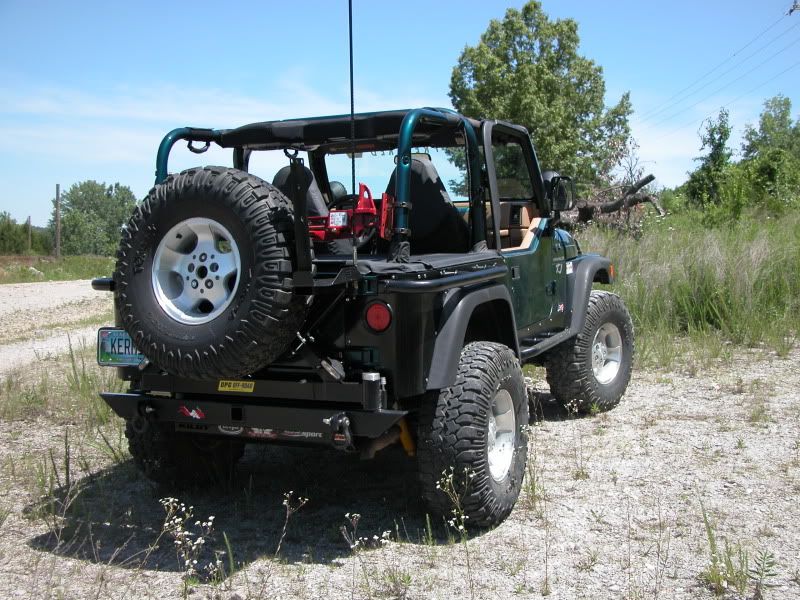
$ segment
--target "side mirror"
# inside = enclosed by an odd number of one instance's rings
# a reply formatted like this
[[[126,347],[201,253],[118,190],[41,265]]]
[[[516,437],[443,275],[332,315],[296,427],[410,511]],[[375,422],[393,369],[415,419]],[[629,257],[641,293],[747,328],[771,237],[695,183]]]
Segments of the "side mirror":
[[[570,177],[566,176],[556,175],[550,180],[550,192],[551,206],[553,211],[566,211],[570,210],[574,207],[576,199],[576,193],[574,181]]]

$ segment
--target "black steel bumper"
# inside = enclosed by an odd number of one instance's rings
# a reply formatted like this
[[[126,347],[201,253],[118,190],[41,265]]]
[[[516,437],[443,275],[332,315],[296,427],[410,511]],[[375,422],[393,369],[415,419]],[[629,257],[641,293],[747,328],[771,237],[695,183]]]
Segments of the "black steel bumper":
[[[205,434],[220,435],[286,443],[327,444],[339,447],[351,446],[353,437],[373,439],[379,437],[402,419],[408,412],[391,410],[365,410],[359,407],[328,406],[311,408],[294,406],[240,402],[240,398],[224,397],[223,402],[212,399],[183,399],[137,393],[112,393],[104,392],[99,395],[121,418],[130,419],[141,417],[163,423],[174,423],[177,430]]]

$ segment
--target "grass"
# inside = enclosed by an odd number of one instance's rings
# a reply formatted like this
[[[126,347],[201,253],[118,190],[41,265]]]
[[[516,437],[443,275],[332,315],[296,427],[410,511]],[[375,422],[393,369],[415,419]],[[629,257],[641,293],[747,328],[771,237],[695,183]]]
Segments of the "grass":
[[[15,421],[44,417],[57,423],[79,423],[89,428],[108,425],[112,414],[111,410],[99,396],[98,391],[122,391],[125,383],[117,379],[115,369],[98,367],[94,358],[95,350],[94,346],[82,347],[71,346],[67,355],[51,361],[42,361],[39,365],[18,370],[0,379],[0,420]]]
[[[784,357],[795,343],[800,329],[800,213],[792,212],[780,218],[747,218],[725,228],[705,229],[697,215],[689,213],[647,222],[641,238],[635,239],[598,227],[589,227],[577,235],[584,251],[595,252],[608,256],[615,264],[619,276],[613,289],[623,297],[632,315],[637,332],[638,357],[643,364],[668,367],[690,352],[700,364],[729,357],[733,346],[764,347]]]
[[[2,256],[0,260],[0,284],[52,281],[62,281],[82,279],[90,279],[95,277],[110,276],[114,268],[114,259],[110,257],[96,256],[66,256],[59,259],[47,256]]]
[[[701,512],[709,554],[709,563],[700,575],[702,581],[717,595],[722,596],[734,590],[740,597],[744,597],[752,586],[752,598],[759,599],[764,597],[764,589],[770,585],[770,580],[777,576],[775,555],[764,548],[755,555],[755,559],[751,564],[750,553],[742,543],[729,544],[728,540],[723,537],[721,546],[716,525],[701,502]]]

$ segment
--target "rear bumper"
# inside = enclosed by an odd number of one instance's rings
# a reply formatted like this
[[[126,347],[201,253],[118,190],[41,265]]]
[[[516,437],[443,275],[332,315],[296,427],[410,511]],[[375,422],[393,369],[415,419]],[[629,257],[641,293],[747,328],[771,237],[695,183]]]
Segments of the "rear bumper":
[[[99,394],[118,416],[127,419],[142,417],[161,423],[174,423],[177,430],[206,434],[285,443],[306,443],[340,446],[351,441],[349,436],[370,439],[378,438],[403,418],[408,412],[391,410],[366,410],[349,406],[343,408],[335,405],[311,408],[295,406],[241,402],[239,398],[225,398],[179,399],[134,392],[130,393],[112,393],[104,392]]]

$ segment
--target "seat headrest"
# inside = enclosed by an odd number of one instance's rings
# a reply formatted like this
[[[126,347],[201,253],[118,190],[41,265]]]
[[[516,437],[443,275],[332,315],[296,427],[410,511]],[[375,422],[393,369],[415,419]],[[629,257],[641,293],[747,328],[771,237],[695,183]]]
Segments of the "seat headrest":
[[[410,215],[410,225],[412,238],[424,238],[436,232],[439,226],[453,207],[450,197],[435,167],[431,161],[415,157],[412,160],[410,172],[410,187],[412,207]],[[386,192],[395,195],[396,169],[392,173]]]
[[[327,217],[328,210],[322,194],[317,184],[314,176],[311,170],[304,166],[301,169],[301,177],[300,188],[305,192],[307,200],[309,216]],[[278,189],[291,200],[294,193],[294,183],[292,179],[292,173],[291,166],[285,166],[278,171],[273,178],[272,185]]]

